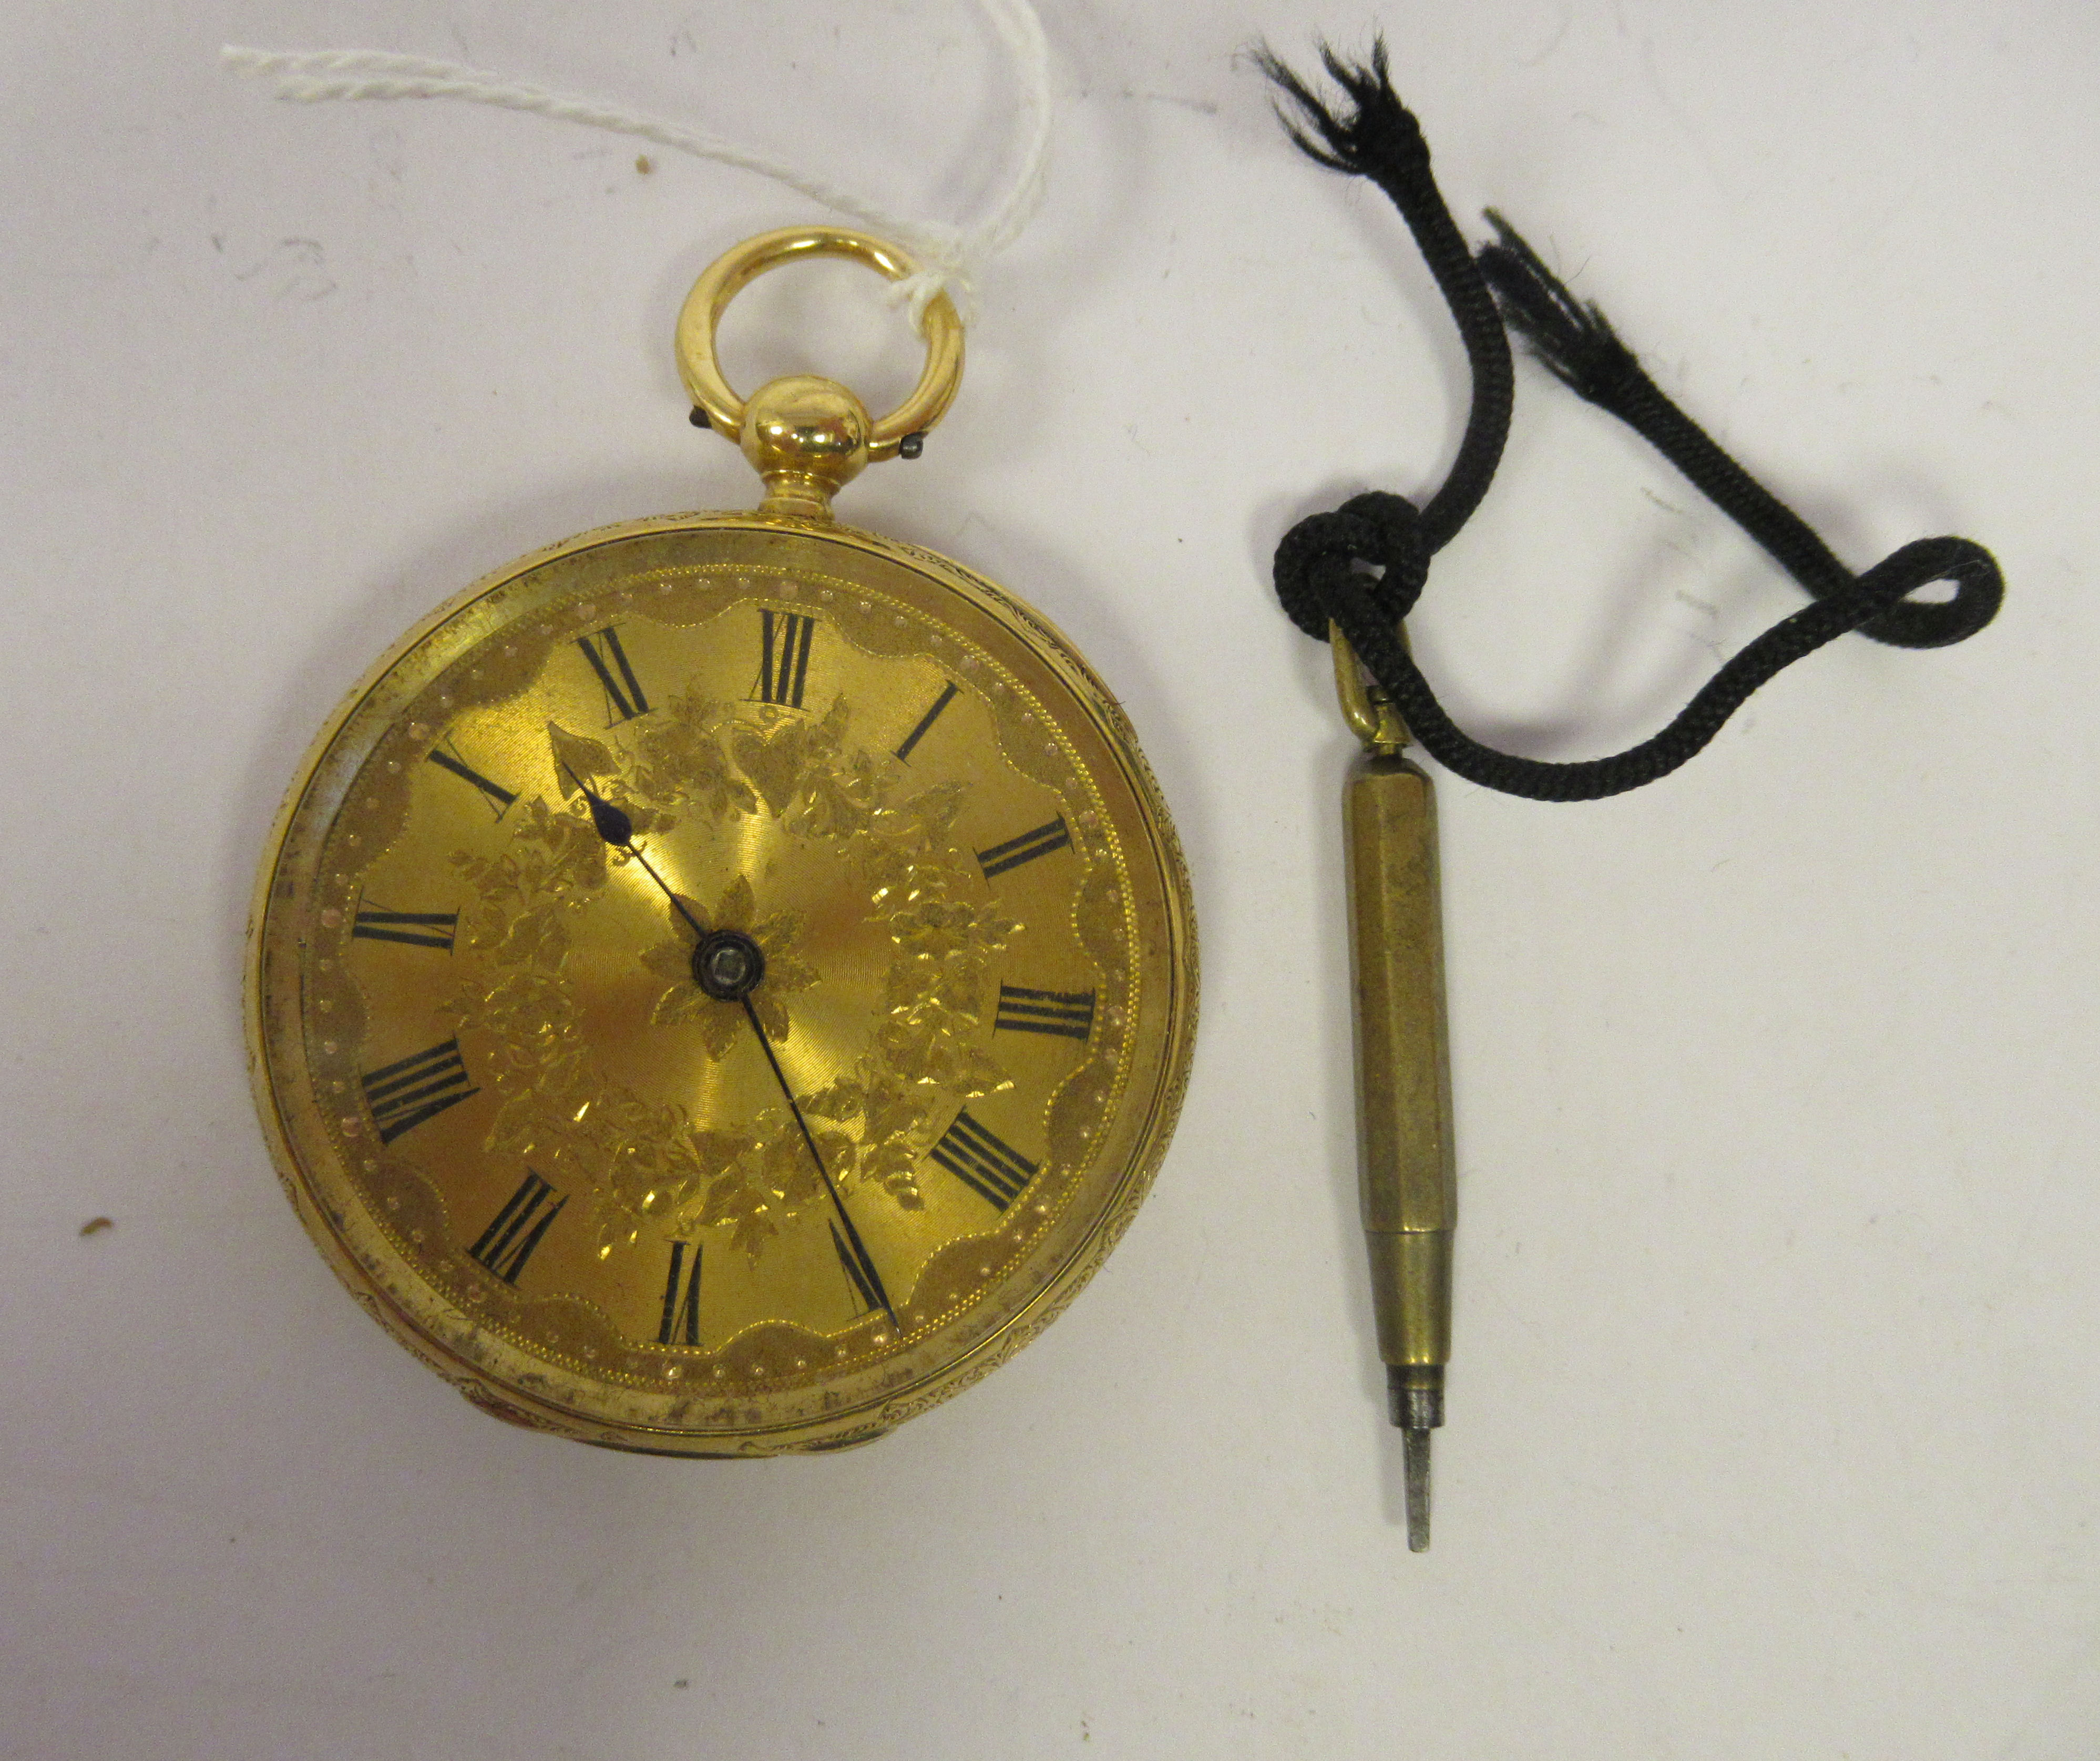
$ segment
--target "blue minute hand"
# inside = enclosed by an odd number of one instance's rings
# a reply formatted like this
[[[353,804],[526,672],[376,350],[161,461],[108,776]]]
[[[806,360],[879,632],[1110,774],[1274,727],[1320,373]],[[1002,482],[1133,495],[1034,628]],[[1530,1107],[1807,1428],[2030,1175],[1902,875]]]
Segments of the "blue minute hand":
[[[630,817],[622,810],[598,794],[565,763],[563,768],[585,799],[595,830],[604,842],[638,862],[698,937],[704,938],[708,933],[684,899],[662,878],[633,841],[633,828]]]

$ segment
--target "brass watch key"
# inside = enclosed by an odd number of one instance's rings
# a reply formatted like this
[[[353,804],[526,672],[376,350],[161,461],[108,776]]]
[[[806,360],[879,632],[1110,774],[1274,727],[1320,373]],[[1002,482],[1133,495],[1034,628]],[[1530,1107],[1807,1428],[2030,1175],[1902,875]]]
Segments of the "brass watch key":
[[[1402,754],[1410,736],[1392,702],[1365,675],[1348,641],[1335,628],[1330,636],[1343,713],[1365,748],[1351,766],[1344,796],[1360,1148],[1359,1185],[1379,1349],[1387,1370],[1391,1423],[1403,1429],[1409,1547],[1419,1552],[1429,1546],[1431,1431],[1444,1423],[1445,1366],[1450,1353],[1452,1248],[1456,1198],[1442,958],[1435,802],[1431,779]]]

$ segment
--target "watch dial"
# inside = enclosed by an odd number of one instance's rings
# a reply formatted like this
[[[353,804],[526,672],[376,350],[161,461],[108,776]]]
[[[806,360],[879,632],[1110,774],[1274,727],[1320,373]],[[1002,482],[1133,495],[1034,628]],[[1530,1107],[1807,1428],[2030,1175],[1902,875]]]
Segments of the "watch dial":
[[[509,575],[423,633],[351,706],[291,812],[260,938],[268,1080],[297,1177],[319,1204],[338,1258],[392,1326],[524,1417],[644,1447],[804,1447],[895,1422],[913,1389],[948,1375],[1086,1272],[1142,1189],[1177,1100],[1188,1035],[1185,909],[1169,834],[1116,713],[1051,633],[971,580],[867,538],[690,523],[583,541]]]

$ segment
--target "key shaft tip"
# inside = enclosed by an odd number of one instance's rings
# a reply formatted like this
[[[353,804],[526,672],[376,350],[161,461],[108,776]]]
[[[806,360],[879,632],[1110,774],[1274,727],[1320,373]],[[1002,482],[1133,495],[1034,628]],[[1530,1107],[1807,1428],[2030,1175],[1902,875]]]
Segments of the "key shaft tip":
[[[1405,1492],[1409,1548],[1413,1552],[1427,1551],[1430,1543],[1431,1485],[1431,1430],[1411,1426],[1403,1430],[1405,1462]]]

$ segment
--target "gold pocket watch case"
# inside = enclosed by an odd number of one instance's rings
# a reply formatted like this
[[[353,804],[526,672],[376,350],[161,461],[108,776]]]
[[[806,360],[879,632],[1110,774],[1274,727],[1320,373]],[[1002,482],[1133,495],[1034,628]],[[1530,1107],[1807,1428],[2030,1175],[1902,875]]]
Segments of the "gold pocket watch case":
[[[405,635],[329,720],[298,773],[264,860],[249,937],[249,1024],[258,1103],[278,1167],[306,1226],[351,1291],[394,1335],[486,1410],[533,1428],[618,1447],[707,1456],[830,1449],[867,1441],[977,1379],[1047,1324],[1096,1268],[1143,1197],[1173,1128],[1193,1041],[1197,967],[1189,889],[1168,816],[1123,714],[1070,644],[1024,603],[942,557],[831,521],[829,494],[869,460],[907,450],[947,405],[961,367],[960,328],[944,297],[928,307],[928,368],[907,404],[879,423],[828,381],[780,381],[743,404],[714,366],[720,311],[754,274],[801,255],[845,254],[900,280],[915,267],[864,234],[811,227],[750,241],[704,276],[680,320],[680,361],[696,404],[761,469],[769,494],[757,512],[650,519],[576,536],[487,576]]]

